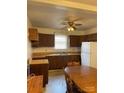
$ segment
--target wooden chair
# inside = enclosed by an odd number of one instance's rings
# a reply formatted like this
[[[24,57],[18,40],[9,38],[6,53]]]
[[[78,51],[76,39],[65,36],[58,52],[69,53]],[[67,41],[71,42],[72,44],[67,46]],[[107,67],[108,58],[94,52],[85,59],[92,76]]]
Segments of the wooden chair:
[[[65,77],[67,89],[66,93],[73,93],[73,85],[72,81],[68,78],[69,77],[65,75]]]
[[[43,93],[43,88],[42,90],[43,84],[43,76],[42,75],[38,76],[33,76],[35,75],[28,77],[27,84],[27,93]]]
[[[77,88],[77,87],[71,79],[65,74],[66,85],[67,89],[66,93],[86,93],[82,91],[79,91],[81,90]]]

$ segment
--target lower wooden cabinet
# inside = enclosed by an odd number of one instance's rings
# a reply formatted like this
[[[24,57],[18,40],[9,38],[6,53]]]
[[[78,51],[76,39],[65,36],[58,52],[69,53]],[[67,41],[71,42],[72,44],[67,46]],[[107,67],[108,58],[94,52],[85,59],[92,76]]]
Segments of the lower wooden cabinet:
[[[79,55],[57,55],[53,56],[52,54],[52,56],[38,57],[40,56],[36,57],[36,56],[33,58],[31,59],[35,60],[39,60],[48,59],[49,63],[49,69],[48,67],[49,70],[60,69],[65,68],[69,62],[79,62],[80,65],[81,63],[81,56]],[[36,73],[39,74],[41,73]],[[37,70],[36,72],[38,72]],[[39,68],[39,70],[40,70],[40,69]]]
[[[65,68],[66,67],[68,62],[79,62],[80,65],[81,60],[80,55],[64,55],[62,56],[48,56],[49,64],[49,70],[60,69]]]
[[[49,64],[44,61],[49,61],[45,59],[41,59],[43,60],[33,60],[31,64],[30,62],[30,74],[34,73],[36,76],[41,75],[43,75],[43,87],[45,87],[45,86],[48,82],[48,72]],[[42,62],[40,63],[37,62]]]

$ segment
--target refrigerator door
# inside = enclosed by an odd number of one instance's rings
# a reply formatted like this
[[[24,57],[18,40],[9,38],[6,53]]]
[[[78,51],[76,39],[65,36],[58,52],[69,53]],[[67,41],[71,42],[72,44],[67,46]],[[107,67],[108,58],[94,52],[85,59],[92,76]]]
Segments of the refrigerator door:
[[[81,56],[81,65],[91,66],[90,65],[90,54],[88,53],[82,53]]]
[[[97,68],[97,50],[96,46],[97,48],[96,42],[82,42],[81,51],[81,64],[84,65],[90,66],[96,68]]]
[[[82,42],[81,51],[81,64],[84,65],[90,66],[90,42]]]
[[[82,54],[83,52],[86,53],[84,52],[89,53],[90,53],[90,42],[82,42],[81,50]]]

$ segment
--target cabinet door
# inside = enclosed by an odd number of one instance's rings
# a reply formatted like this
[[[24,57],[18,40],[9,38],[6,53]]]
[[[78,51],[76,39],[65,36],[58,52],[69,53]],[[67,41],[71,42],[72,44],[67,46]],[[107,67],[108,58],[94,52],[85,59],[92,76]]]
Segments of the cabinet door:
[[[38,41],[39,37],[38,38],[38,33],[37,29],[33,28],[29,28],[29,40],[34,41]]]
[[[48,34],[41,34],[40,32],[39,37],[39,47],[54,47],[54,35]]]
[[[85,41],[89,42],[93,41],[97,41],[97,33],[93,34],[87,35],[85,37]]]
[[[70,46],[73,47],[81,47],[80,36],[70,36]]]

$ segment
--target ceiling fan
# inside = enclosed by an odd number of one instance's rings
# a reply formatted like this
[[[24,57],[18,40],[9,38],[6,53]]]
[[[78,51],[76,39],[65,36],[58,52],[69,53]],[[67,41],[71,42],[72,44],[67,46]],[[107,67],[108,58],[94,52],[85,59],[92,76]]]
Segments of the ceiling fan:
[[[72,20],[68,18],[68,19],[63,22],[62,21],[62,26],[63,24],[65,29],[66,27],[67,31],[75,31],[77,29],[79,28],[77,27],[82,25],[81,22],[80,24],[78,20],[80,19],[76,19]]]

